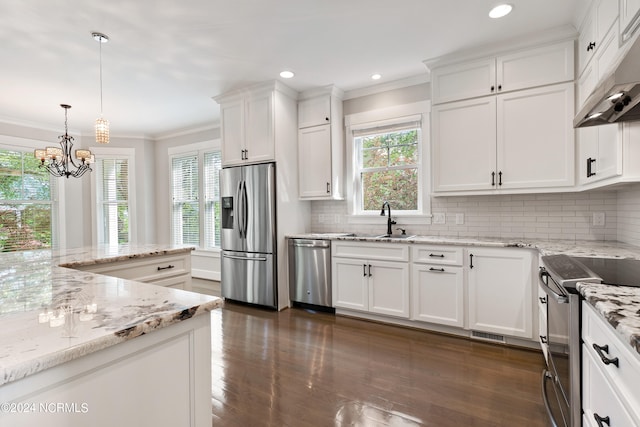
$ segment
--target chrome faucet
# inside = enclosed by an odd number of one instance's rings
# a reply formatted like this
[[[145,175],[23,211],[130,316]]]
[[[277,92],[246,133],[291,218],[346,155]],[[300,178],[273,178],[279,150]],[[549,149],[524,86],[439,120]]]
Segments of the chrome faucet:
[[[392,225],[396,225],[396,222],[391,219],[391,211],[390,204],[386,201],[385,201],[382,206],[381,214],[379,215],[384,216],[385,216],[385,206],[386,206],[388,214],[387,225],[387,235],[390,236],[392,235]]]

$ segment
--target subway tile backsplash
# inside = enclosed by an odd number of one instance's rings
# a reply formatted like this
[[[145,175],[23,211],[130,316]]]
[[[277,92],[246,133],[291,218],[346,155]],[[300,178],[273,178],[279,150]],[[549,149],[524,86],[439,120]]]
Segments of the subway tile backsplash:
[[[408,234],[433,235],[463,237],[498,237],[510,239],[554,239],[619,241],[640,246],[640,183],[618,190],[595,190],[576,193],[533,194],[521,195],[477,196],[432,197],[431,213],[444,213],[446,224],[403,224],[402,218],[398,218],[396,227],[406,228]],[[381,217],[378,224],[371,225],[351,224],[347,222],[347,201],[313,201],[312,206],[312,232],[335,232],[348,231],[362,233],[383,233],[386,229],[386,219]],[[456,224],[456,214],[463,214],[464,224]],[[604,224],[598,221],[604,213]]]

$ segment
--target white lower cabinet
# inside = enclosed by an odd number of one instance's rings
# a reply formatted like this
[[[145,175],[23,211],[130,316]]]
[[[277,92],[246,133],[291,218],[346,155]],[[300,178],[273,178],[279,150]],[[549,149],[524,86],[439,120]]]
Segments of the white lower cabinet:
[[[411,251],[412,262],[411,267],[412,281],[411,292],[411,319],[413,320],[464,328],[464,270],[462,266],[462,248],[433,247],[421,246],[412,246]]]
[[[632,352],[607,322],[586,302],[582,302],[582,393],[583,425],[595,427],[605,425],[613,427],[630,427],[640,425],[640,396],[638,392],[638,384],[640,384],[640,359],[637,353]]]
[[[191,253],[189,249],[183,253],[170,254],[128,259],[124,261],[104,262],[97,264],[78,266],[74,266],[73,268],[84,271],[126,279],[155,284],[161,286],[169,287],[179,289],[188,290],[192,290],[191,279]]]
[[[529,250],[523,249],[499,248],[478,248],[468,249],[468,307],[469,319],[468,326],[470,330],[522,338],[533,339],[533,324],[532,283],[534,275],[533,266],[533,254]]]
[[[375,243],[359,243],[335,241],[332,244],[332,283],[333,303],[335,307],[396,317],[409,318],[409,282],[408,249],[407,245]]]

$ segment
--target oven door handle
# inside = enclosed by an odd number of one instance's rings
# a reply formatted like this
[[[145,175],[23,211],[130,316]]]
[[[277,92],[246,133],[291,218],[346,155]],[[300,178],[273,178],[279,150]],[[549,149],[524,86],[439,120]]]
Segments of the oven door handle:
[[[558,427],[558,424],[553,414],[551,409],[547,392],[546,388],[546,384],[548,380],[553,380],[553,377],[551,373],[545,369],[543,369],[542,374],[542,392],[544,405],[550,421],[551,421],[552,427]]]
[[[570,301],[566,295],[562,295],[558,293],[549,286],[548,280],[553,280],[547,271],[542,267],[539,272],[539,278],[540,282],[543,286],[546,293],[550,296],[557,302],[562,304],[566,304]]]

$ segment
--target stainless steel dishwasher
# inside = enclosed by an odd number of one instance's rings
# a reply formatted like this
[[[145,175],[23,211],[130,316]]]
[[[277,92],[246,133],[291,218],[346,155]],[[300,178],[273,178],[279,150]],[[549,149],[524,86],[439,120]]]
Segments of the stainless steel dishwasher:
[[[331,275],[331,249],[330,240],[312,239],[301,239],[295,238],[288,241],[289,273],[290,298],[292,302],[328,308],[332,308]]]

